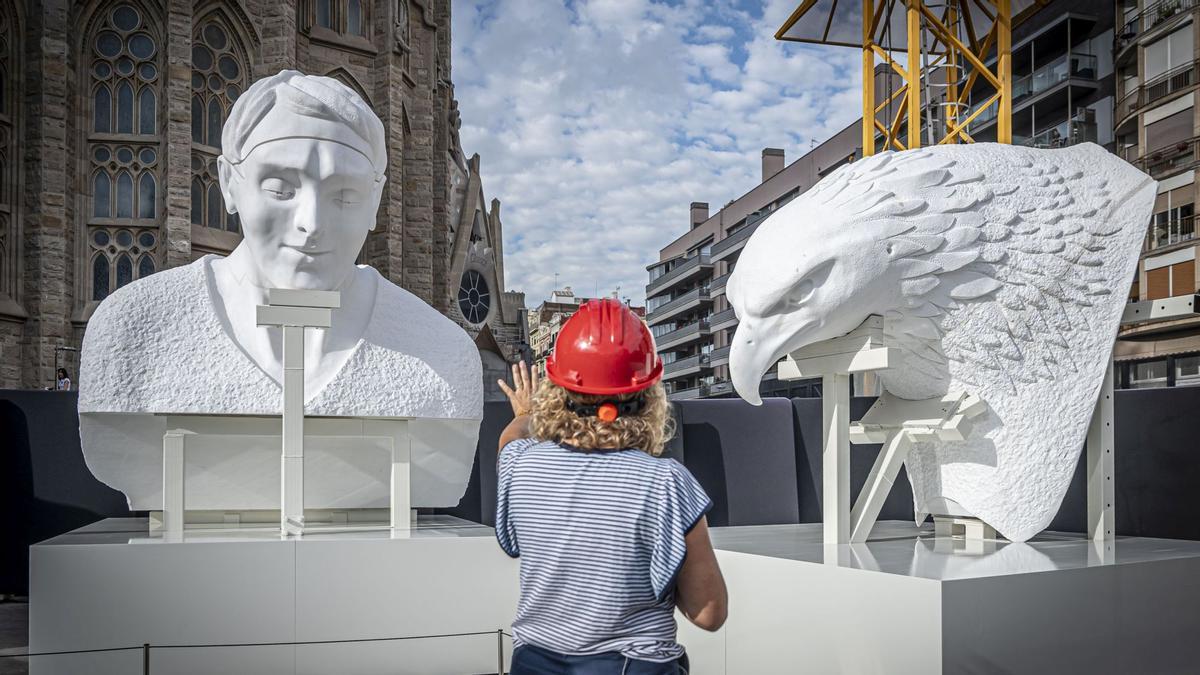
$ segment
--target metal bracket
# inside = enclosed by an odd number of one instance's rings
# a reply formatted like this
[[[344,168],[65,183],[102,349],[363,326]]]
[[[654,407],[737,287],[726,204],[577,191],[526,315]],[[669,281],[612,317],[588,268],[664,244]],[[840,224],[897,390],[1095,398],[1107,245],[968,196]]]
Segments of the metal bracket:
[[[979,397],[963,392],[953,392],[940,399],[909,401],[884,394],[861,421],[851,424],[849,420],[850,378],[852,373],[884,370],[896,361],[898,350],[885,346],[883,338],[883,318],[872,314],[857,328],[843,336],[807,346],[790,354],[777,368],[780,380],[822,376],[822,486],[823,540],[826,545],[866,541],[913,441],[923,439],[964,440],[970,432],[972,419],[986,411],[986,405]],[[849,447],[851,443],[884,443],[864,487],[851,509],[849,479]]]
[[[880,443],[884,444],[850,513],[850,543],[865,542],[892,487],[901,467],[906,460],[913,442],[925,440],[962,441],[970,434],[973,420],[986,412],[987,405],[977,396],[963,392],[952,392],[941,398],[914,401],[897,398],[885,392],[859,422],[852,423],[849,428],[850,443],[859,444]]]
[[[257,307],[256,317],[258,326],[281,326],[283,330],[283,383],[280,528],[283,534],[302,535],[304,528],[304,331],[307,327],[327,328],[331,325],[332,309],[340,307],[340,293],[335,291],[313,291],[282,289],[268,289],[268,303]]]
[[[185,467],[188,446],[204,437],[221,436],[223,444],[237,446],[247,439],[258,440],[279,435],[278,419],[266,417],[185,415],[166,417],[167,431],[163,438],[163,495],[162,528],[165,538],[174,539],[181,537],[186,524]],[[320,418],[310,419],[305,431],[309,438],[342,438],[382,440],[391,451],[389,525],[395,537],[403,537],[412,529],[415,512],[411,507],[410,473],[411,437],[408,419]],[[334,515],[332,526],[320,526],[321,531],[365,529],[360,525],[350,523],[343,513],[341,521]],[[235,522],[226,516],[227,524],[236,526]]]

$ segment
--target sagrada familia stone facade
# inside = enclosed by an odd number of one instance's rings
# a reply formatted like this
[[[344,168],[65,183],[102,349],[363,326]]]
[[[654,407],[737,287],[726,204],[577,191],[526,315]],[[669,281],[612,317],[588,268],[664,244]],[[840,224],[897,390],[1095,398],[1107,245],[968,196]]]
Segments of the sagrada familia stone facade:
[[[51,386],[56,364],[72,373],[89,316],[108,294],[131,281],[206,255],[228,253],[242,239],[236,216],[225,213],[215,174],[221,127],[234,101],[255,79],[289,68],[336,78],[359,92],[384,121],[388,140],[388,180],[374,232],[369,237],[360,259],[458,322],[475,338],[485,361],[485,381],[527,351],[523,294],[505,292],[499,201],[484,199],[478,155],[466,158],[458,140],[459,113],[451,79],[450,0],[0,0],[0,387]]]

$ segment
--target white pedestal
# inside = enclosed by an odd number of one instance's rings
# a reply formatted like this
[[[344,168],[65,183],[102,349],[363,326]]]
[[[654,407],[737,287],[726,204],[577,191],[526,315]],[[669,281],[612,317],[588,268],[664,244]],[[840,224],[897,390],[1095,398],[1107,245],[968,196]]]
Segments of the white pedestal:
[[[31,547],[30,649],[35,652],[134,645],[216,644],[340,640],[482,632],[487,635],[321,645],[152,650],[152,673],[246,674],[410,673],[424,675],[496,672],[498,628],[509,633],[518,595],[518,564],[497,547],[492,529],[454,518],[422,516],[409,534],[392,537],[387,531],[309,535],[281,540],[277,528],[188,530],[178,542],[147,533],[147,522],[140,519],[109,519]],[[31,661],[31,673],[141,673],[141,653],[120,652],[112,654],[45,657]],[[513,648],[505,637],[506,662]]]
[[[822,524],[712,528],[711,533],[730,594],[730,616],[722,631],[695,645],[680,631],[699,673],[790,673],[920,675],[981,672],[1081,674],[1195,672],[1200,655],[1200,542],[1134,538],[1092,543],[1085,535],[1044,533],[1028,543],[982,542],[982,549],[961,540],[934,537],[929,525],[919,530],[909,523],[880,521],[870,541],[862,544],[822,545]]]

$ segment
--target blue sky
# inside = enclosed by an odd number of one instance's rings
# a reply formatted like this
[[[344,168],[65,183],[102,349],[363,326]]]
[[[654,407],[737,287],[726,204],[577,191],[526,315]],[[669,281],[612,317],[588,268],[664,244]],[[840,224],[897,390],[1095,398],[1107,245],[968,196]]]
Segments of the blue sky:
[[[567,0],[453,0],[453,78],[462,113],[462,144],[467,154],[480,153],[485,193],[502,201],[507,290],[522,290],[531,308],[549,296],[557,273],[560,286],[571,285],[578,295],[608,294],[617,289],[638,304],[644,301],[645,266],[657,260],[658,250],[687,230],[689,203],[707,200],[713,212],[759,183],[761,148],[784,147],[788,163],[859,117],[860,56],[858,51],[778,42],[772,35],[795,6],[796,0],[737,1]]]

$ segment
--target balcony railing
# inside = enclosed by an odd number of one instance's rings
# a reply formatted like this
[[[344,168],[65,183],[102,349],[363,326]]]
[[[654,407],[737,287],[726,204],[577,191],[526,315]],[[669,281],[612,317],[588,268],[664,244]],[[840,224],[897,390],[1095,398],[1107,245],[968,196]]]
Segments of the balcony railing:
[[[715,349],[709,353],[710,363],[714,367],[728,363],[729,358],[730,346],[727,346]]]
[[[1115,36],[1116,51],[1119,51],[1133,42],[1139,36],[1176,16],[1197,6],[1197,0],[1162,0],[1147,7],[1118,29]]]
[[[709,320],[701,319],[664,334],[656,339],[656,344],[659,350],[666,350],[684,345],[693,340],[709,334]]]
[[[664,365],[663,377],[668,379],[694,373],[710,366],[710,358],[709,354],[699,354],[691,357],[676,360]]]
[[[1119,121],[1169,95],[1195,85],[1197,81],[1196,69],[1200,61],[1193,62],[1176,67],[1148,81],[1144,84],[1127,93],[1118,101],[1116,111],[1116,119]]]
[[[1012,85],[1012,101],[1014,106],[1020,104],[1023,99],[1042,93],[1071,78],[1093,80],[1097,77],[1097,60],[1094,55],[1079,53],[1069,53],[1061,56],[1031,73],[1015,80]],[[994,103],[973,120],[973,124],[981,125],[995,120],[999,106]],[[971,108],[964,118],[983,104],[981,103]]]
[[[697,272],[704,267],[712,267],[708,255],[697,254],[676,265],[675,268],[651,281],[646,287],[646,296],[652,296],[661,291],[668,288],[673,284],[690,276],[692,272]]]
[[[1140,146],[1136,145],[1129,145],[1118,150],[1118,154],[1129,163],[1136,164],[1141,156],[1140,150]]]
[[[1193,138],[1153,150],[1148,152],[1137,160],[1136,166],[1156,178],[1180,171],[1196,164],[1197,152],[1197,147],[1200,142],[1200,137]]]
[[[715,314],[710,318],[710,324],[713,330],[720,330],[737,325],[737,320],[735,311],[732,307]]]
[[[731,382],[726,380],[718,380],[708,386],[707,396],[712,397],[726,394],[730,394],[734,392],[733,386]]]
[[[712,280],[709,284],[710,294],[715,297],[724,293],[726,285],[731,273],[727,273]]]
[[[717,261],[722,259],[742,248],[750,236],[754,233],[761,222],[761,221],[746,226],[722,240],[713,244],[711,251],[711,260]]]
[[[1151,224],[1145,246],[1145,250],[1152,250],[1195,239],[1196,235],[1194,216],[1186,216],[1164,222],[1156,222]]]
[[[1071,53],[1063,55],[1029,75],[1015,80],[1012,85],[1012,99],[1015,105],[1025,97],[1036,95],[1048,90],[1070,78],[1095,79],[1097,61],[1095,55]]]
[[[652,310],[646,317],[646,322],[651,325],[664,321],[677,313],[683,308],[695,302],[705,302],[710,300],[708,286],[702,286],[680,296]]]
[[[700,398],[707,396],[708,385],[701,385],[699,386],[671,392],[668,396],[668,400],[686,400]]]
[[[1097,125],[1092,121],[1069,120],[1030,137],[1013,134],[1013,144],[1039,148],[1059,148],[1085,142],[1096,142],[1098,137]]]

